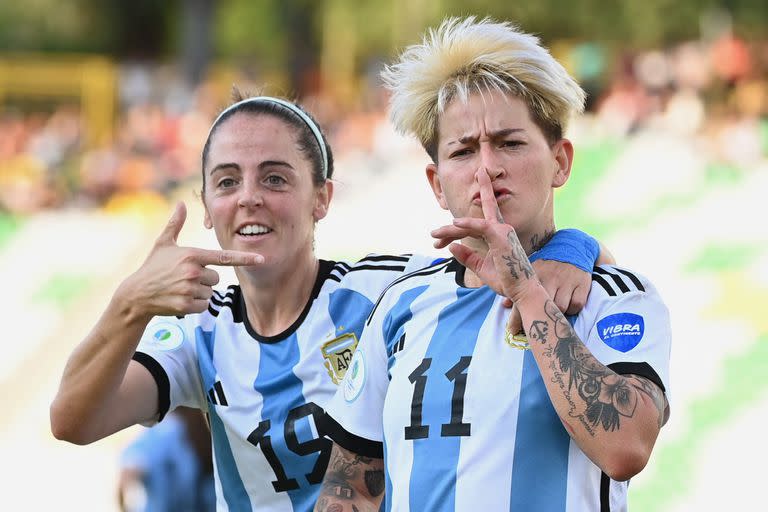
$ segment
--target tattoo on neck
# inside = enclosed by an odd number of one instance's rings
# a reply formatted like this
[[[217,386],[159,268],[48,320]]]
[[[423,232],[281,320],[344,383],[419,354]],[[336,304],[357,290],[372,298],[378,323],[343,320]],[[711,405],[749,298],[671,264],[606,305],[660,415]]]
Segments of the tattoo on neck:
[[[546,230],[543,235],[535,234],[532,237],[530,241],[531,253],[535,252],[543,247],[551,240],[555,233],[554,227]]]

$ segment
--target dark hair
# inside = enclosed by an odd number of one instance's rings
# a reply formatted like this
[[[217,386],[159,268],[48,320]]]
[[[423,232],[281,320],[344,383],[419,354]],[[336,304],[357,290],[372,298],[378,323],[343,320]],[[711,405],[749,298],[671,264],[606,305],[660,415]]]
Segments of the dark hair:
[[[223,122],[238,112],[244,112],[255,115],[270,115],[284,122],[295,129],[298,135],[298,149],[305,153],[312,165],[312,172],[313,182],[317,187],[333,176],[333,157],[331,149],[326,137],[313,117],[305,110],[295,102],[291,102],[297,109],[304,113],[315,126],[322,140],[320,142],[307,122],[300,115],[281,103],[287,100],[273,99],[266,97],[255,97],[251,99],[244,97],[236,87],[233,91],[233,104],[226,108],[213,123],[207,138],[202,153],[203,190],[205,190],[205,166],[208,158],[212,137]],[[323,165],[323,152],[320,144],[324,144],[326,159],[325,165]],[[328,169],[326,173],[322,172],[324,168]]]

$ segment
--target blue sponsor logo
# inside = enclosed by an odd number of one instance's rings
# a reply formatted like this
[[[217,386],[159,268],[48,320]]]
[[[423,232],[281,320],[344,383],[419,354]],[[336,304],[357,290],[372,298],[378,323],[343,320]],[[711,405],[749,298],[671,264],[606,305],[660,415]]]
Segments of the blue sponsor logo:
[[[623,352],[627,352],[637,346],[644,334],[644,320],[642,316],[631,313],[617,313],[606,317],[597,322],[598,333],[603,342],[616,350]]]

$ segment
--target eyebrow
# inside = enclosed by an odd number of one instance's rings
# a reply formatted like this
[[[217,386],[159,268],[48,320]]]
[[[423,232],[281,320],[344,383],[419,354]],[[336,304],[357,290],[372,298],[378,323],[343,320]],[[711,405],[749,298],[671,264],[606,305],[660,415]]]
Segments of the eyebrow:
[[[524,132],[525,130],[521,128],[509,128],[507,129],[503,129],[496,131],[490,133],[490,139],[495,140],[506,137],[514,133],[519,132]],[[477,141],[479,137],[475,135],[465,135],[454,141],[451,141],[446,144],[448,146],[455,144],[466,144]]]
[[[232,162],[228,162],[226,163],[222,163],[215,166],[210,170],[209,175],[212,175],[217,172],[227,169],[231,169],[233,168],[239,171],[243,171],[242,170],[239,164]],[[288,163],[284,161],[276,160],[267,160],[262,162],[258,165],[258,169],[261,170],[265,168],[273,166],[277,166],[286,167],[293,170],[293,166]]]

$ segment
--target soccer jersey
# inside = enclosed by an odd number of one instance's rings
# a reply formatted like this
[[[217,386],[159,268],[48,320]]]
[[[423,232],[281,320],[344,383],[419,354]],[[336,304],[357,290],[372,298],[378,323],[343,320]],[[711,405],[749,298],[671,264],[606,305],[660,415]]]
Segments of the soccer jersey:
[[[502,306],[502,299],[488,287],[470,288],[463,286],[464,268],[452,259],[400,278],[378,300],[339,391],[327,405],[323,429],[341,446],[359,454],[385,458],[386,509],[401,511],[467,511],[471,510],[554,511],[613,511],[626,509],[627,482],[612,481],[588,459],[564,429],[552,405],[533,354],[523,341],[505,340],[505,327],[510,312]],[[639,275],[619,267],[603,266],[594,269],[592,287],[586,306],[579,315],[569,318],[577,335],[596,358],[619,374],[638,374],[655,382],[665,393],[669,388],[669,359],[671,336],[668,312],[651,282]]]
[[[365,322],[377,298],[386,286],[407,271],[428,265],[435,258],[408,256],[370,256],[352,265],[321,260],[319,273],[310,299],[296,322],[283,333],[269,337],[259,335],[249,324],[240,287],[231,286],[223,292],[215,292],[207,311],[182,317],[157,317],[147,327],[134,358],[151,372],[158,384],[161,416],[179,406],[197,407],[208,413],[212,438],[218,510],[307,511],[312,509],[330,454],[331,442],[319,435],[316,424],[323,411],[321,407],[334,393],[347,368]]]

